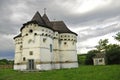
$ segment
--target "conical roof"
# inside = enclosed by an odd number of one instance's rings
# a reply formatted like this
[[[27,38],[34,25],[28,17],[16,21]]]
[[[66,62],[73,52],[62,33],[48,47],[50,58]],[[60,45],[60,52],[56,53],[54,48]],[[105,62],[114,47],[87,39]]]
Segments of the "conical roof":
[[[40,26],[46,27],[51,29],[51,27],[50,27],[45,23],[48,23],[47,18],[47,16],[44,16],[44,18],[42,17],[41,16],[39,12],[37,11],[31,20],[31,21],[26,22],[28,23],[23,24],[23,27],[19,30],[23,31],[21,30],[27,25],[31,23],[34,23],[39,25]],[[49,19],[48,18],[48,20],[49,20]]]
[[[33,17],[31,21],[36,21],[38,24],[46,26],[46,25],[39,12],[37,11]]]
[[[77,35],[77,34],[73,32],[69,29],[67,27],[63,21],[50,21],[46,14],[45,14],[41,17],[40,13],[37,11],[31,20],[31,21],[28,22],[22,25],[24,26],[19,30],[23,31],[21,30],[27,25],[31,23],[34,23],[40,25],[38,26],[42,26],[53,30],[54,31],[58,31],[60,33],[72,33],[76,35]]]
[[[49,19],[45,13],[42,17],[44,21],[47,26],[52,28],[52,25]]]

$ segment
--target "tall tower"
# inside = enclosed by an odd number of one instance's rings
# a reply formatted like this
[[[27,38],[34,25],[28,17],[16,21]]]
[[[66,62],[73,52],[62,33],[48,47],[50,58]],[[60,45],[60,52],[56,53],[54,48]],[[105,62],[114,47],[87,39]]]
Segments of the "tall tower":
[[[15,43],[15,52],[14,65],[14,69],[16,70],[20,70],[21,61],[22,57],[22,43],[23,45],[22,40],[21,34],[17,35],[19,36],[14,37]]]
[[[59,55],[58,60],[59,58],[59,64],[60,66],[58,67],[63,68],[67,68],[78,67],[77,56],[76,52],[77,54],[76,46],[77,38],[77,34],[68,29],[64,22],[62,21],[54,21],[52,22],[53,26],[53,29],[57,31],[59,34],[60,35],[56,36],[56,43],[55,44],[59,45],[58,46],[54,48],[59,48],[59,52],[58,50]],[[58,41],[58,44],[57,43]]]

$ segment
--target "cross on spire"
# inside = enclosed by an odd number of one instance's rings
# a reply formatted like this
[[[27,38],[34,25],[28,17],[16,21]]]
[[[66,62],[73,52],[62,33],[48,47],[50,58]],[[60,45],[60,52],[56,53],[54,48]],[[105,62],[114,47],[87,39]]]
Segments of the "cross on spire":
[[[46,14],[46,8],[44,8],[44,14]]]

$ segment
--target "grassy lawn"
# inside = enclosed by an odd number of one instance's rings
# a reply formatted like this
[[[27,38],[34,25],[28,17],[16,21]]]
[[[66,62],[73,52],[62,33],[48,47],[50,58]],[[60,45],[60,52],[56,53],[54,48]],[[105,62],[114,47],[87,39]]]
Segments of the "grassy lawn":
[[[33,72],[25,72],[15,71],[11,69],[0,69],[0,80],[120,80],[120,65],[108,65],[106,66],[81,66],[78,68],[74,69],[70,69],[54,70],[49,71]]]

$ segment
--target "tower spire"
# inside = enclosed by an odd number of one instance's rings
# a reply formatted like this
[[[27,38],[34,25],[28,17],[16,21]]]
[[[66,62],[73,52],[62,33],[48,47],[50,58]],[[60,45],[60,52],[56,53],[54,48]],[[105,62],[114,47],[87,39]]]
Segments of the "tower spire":
[[[44,9],[44,14],[46,14],[46,10],[48,9],[44,8],[43,11]]]

